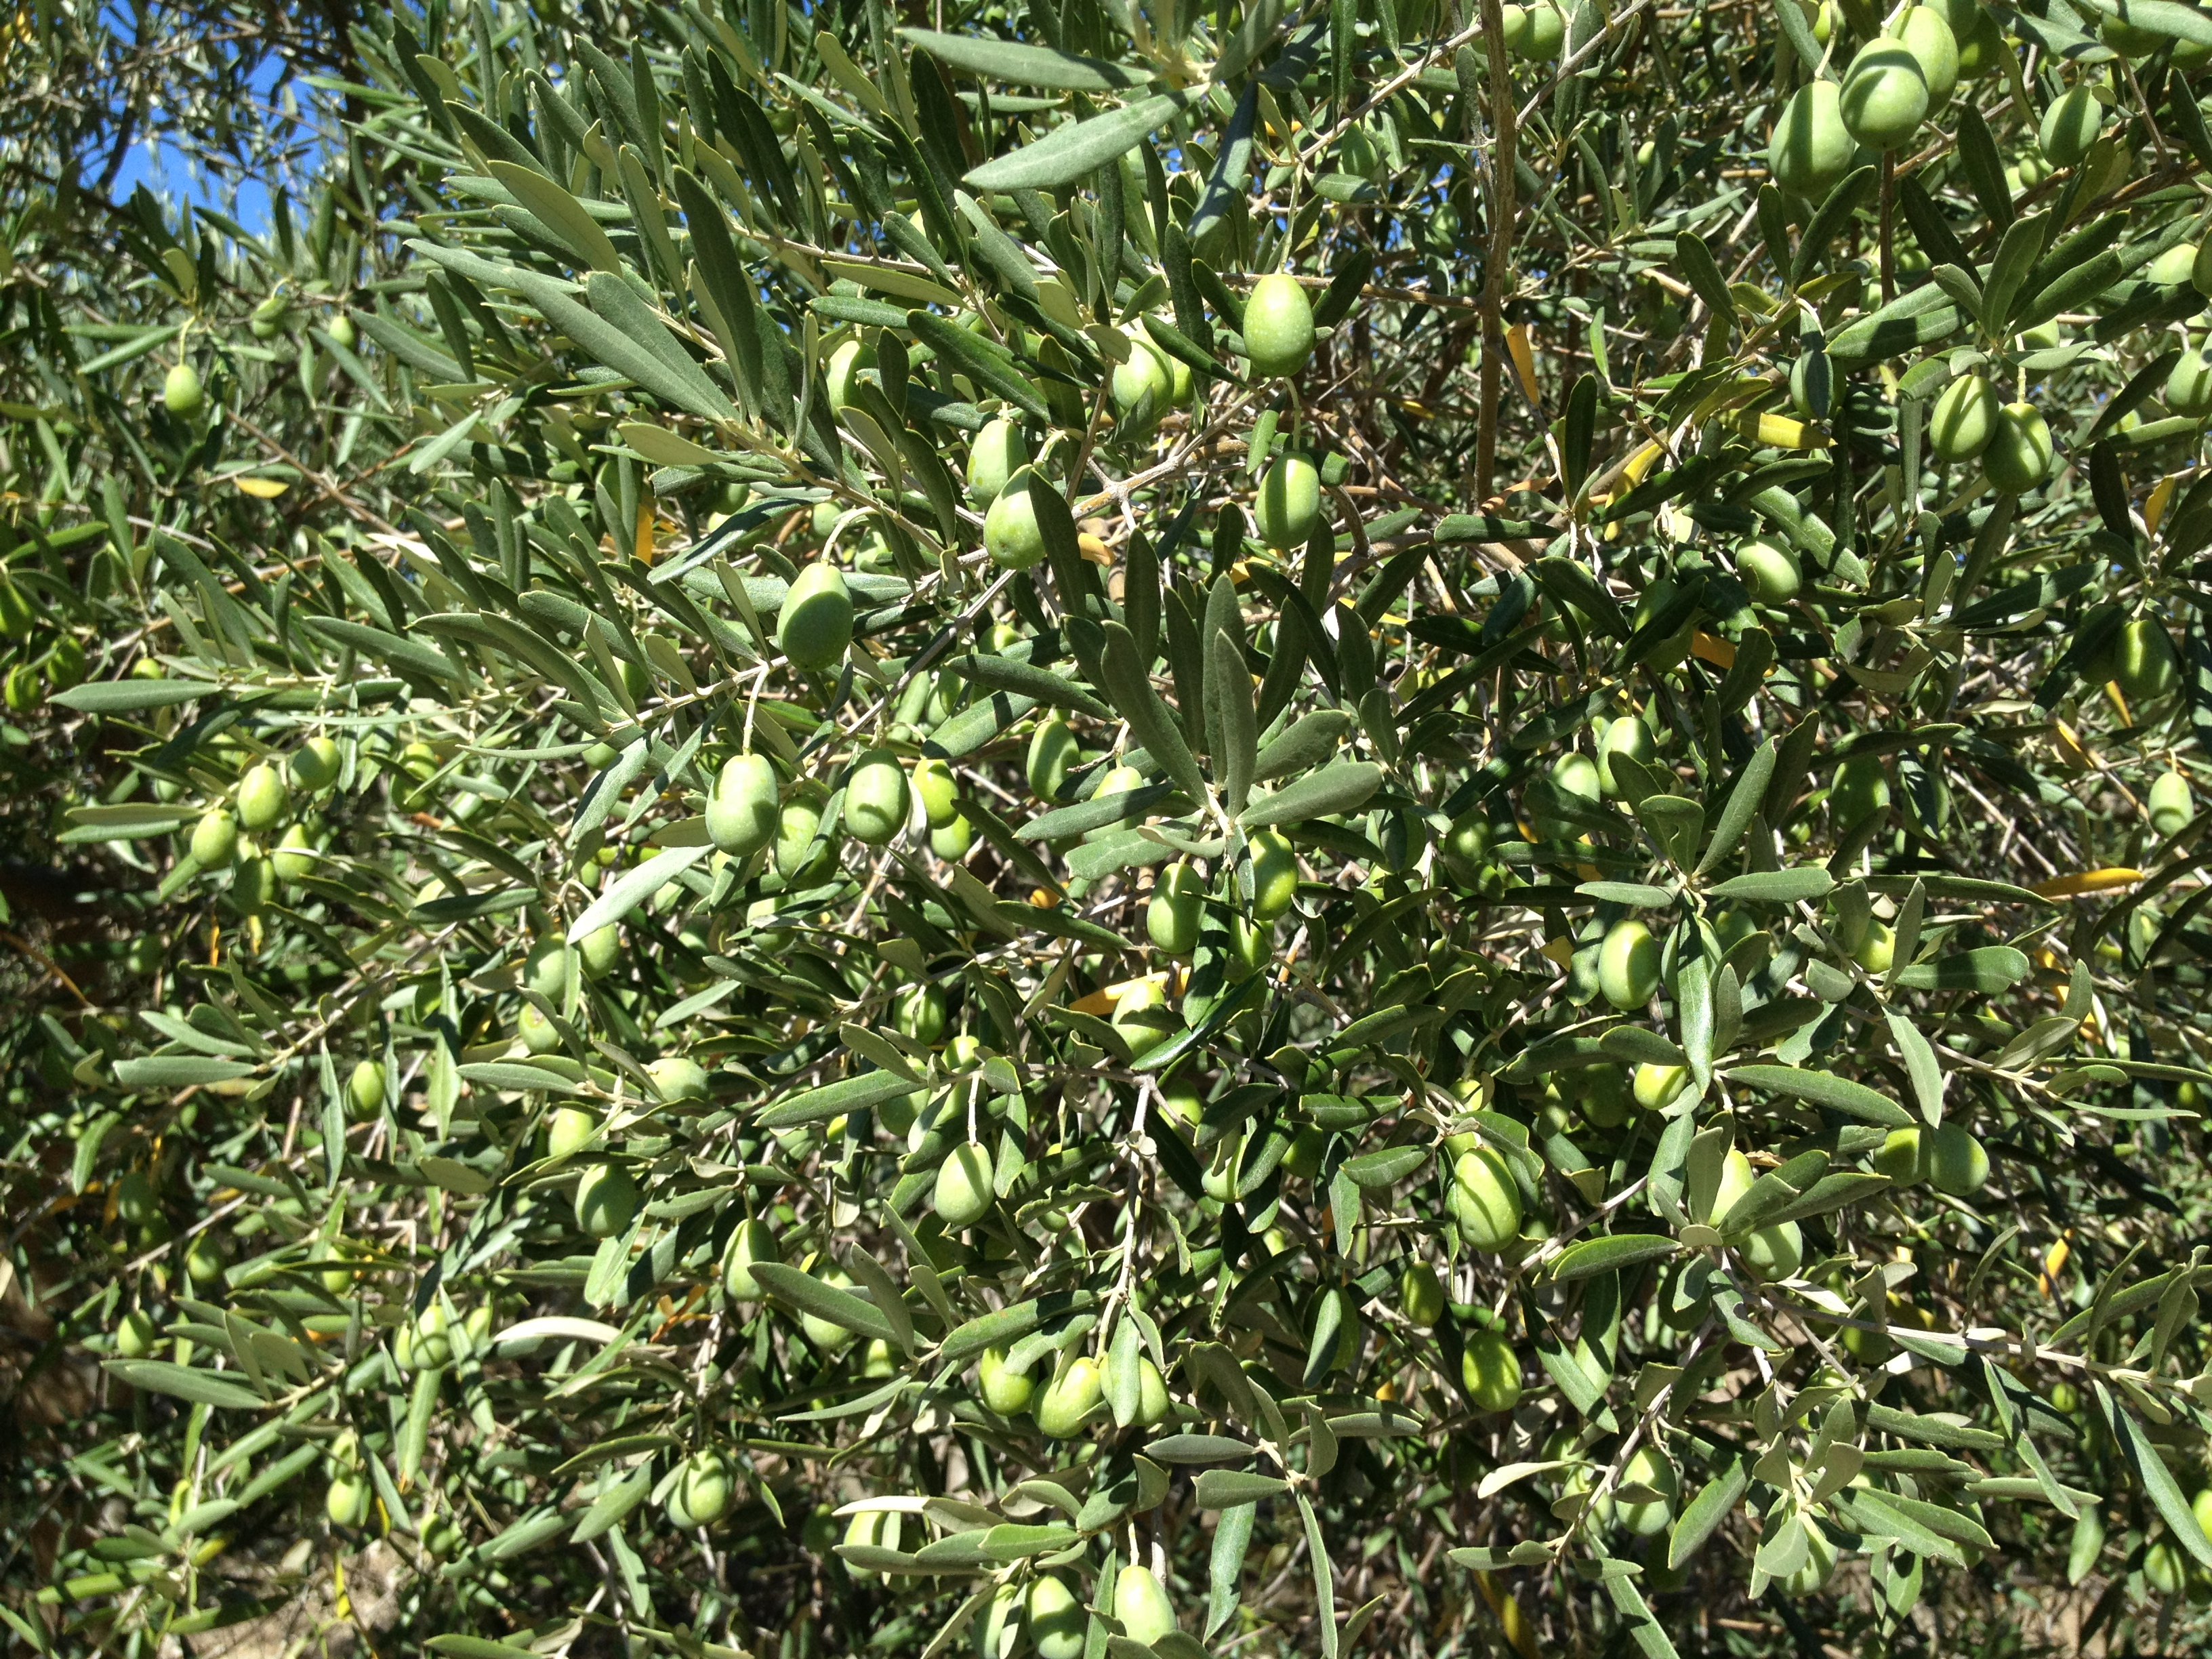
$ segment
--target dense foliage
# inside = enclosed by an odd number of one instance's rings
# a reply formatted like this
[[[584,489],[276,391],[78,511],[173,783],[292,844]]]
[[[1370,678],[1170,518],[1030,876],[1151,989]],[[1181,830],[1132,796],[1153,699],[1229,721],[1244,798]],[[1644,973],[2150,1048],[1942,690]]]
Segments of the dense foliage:
[[[2207,201],[2212,15],[2167,0],[1528,7],[1401,0],[811,9],[760,0],[556,9],[439,3],[356,15],[40,7],[12,24],[20,89],[0,105],[0,1054],[6,1066],[4,1639],[42,1653],[384,1651],[976,1654],[1942,1651],[2201,1642],[2212,1587],[2203,1249],[2204,622]],[[150,129],[269,190],[266,221],[115,191],[123,147]]]

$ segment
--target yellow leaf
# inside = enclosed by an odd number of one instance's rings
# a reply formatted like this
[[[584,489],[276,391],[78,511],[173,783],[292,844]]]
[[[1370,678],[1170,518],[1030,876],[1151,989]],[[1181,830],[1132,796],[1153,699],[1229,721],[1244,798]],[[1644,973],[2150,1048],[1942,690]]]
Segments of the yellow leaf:
[[[1657,442],[1648,444],[1630,459],[1623,468],[1622,476],[1631,487],[1640,483],[1663,454],[1663,449]]]
[[[2167,475],[2154,486],[2146,501],[2142,514],[2147,529],[2155,536],[2164,514],[2170,503],[2182,475],[2175,473]]]
[[[1568,968],[1571,963],[1575,948],[1573,941],[1568,937],[1562,935],[1548,940],[1542,948],[1542,954],[1562,969]]]
[[[2045,1296],[2056,1295],[2057,1277],[2063,1269],[2069,1256],[2072,1230],[2069,1229],[2052,1245],[2045,1255],[2039,1279],[2039,1287]]]
[[[651,565],[654,554],[654,521],[651,508],[641,506],[639,510],[635,540],[635,556],[640,562]]]
[[[1814,449],[1827,447],[1830,441],[1826,435],[1806,422],[1778,414],[1766,413],[1755,416],[1747,414],[1738,417],[1737,428],[1745,438],[1764,446],[1798,449]]]
[[[1693,634],[1692,644],[1692,654],[1724,670],[1733,668],[1736,655],[1736,648],[1731,642],[1699,630]]]
[[[289,481],[251,476],[239,476],[233,480],[236,486],[244,494],[259,500],[273,500],[282,495],[289,488]]]
[[[1078,541],[1079,553],[1085,560],[1103,567],[1110,567],[1113,562],[1111,552],[1105,543],[1098,537],[1086,532],[1079,533]]]
[[[1515,324],[1508,329],[1506,337],[1508,348],[1522,388],[1531,404],[1540,402],[1528,327],[1525,325]]]
[[[2143,878],[2142,871],[2123,866],[2112,866],[2054,877],[2033,884],[2029,890],[2047,899],[2064,898],[2110,891],[2134,885]]]

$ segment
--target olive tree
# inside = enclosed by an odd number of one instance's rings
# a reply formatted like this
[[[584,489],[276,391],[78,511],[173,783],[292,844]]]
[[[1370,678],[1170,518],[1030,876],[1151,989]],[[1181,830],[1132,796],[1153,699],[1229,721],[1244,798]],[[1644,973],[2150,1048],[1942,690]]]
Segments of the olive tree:
[[[2170,0],[1731,6],[1372,3],[939,8],[622,5],[574,16],[489,1],[350,19],[322,179],[258,229],[134,201],[129,282],[27,284],[9,395],[9,693],[25,846],[102,902],[29,907],[15,949],[9,1259],[47,1392],[3,1616],[40,1651],[340,1636],[479,1659],[520,1652],[1156,1654],[1948,1650],[2063,1621],[2081,1639],[2186,1641],[2212,1580],[2203,1339],[2201,746],[2212,674],[2197,587],[2212,495],[2197,466],[2212,382],[2191,331],[2212,289],[2199,88],[2212,15]]]

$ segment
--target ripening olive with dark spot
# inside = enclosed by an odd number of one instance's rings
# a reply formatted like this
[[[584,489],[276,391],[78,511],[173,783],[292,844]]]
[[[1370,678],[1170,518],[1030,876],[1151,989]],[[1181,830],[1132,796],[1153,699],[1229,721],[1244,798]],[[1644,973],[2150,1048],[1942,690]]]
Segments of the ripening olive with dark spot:
[[[1243,334],[1254,374],[1263,377],[1290,377],[1303,370],[1311,357],[1317,337],[1312,307],[1303,287],[1288,273],[1271,273],[1258,279],[1245,302]]]

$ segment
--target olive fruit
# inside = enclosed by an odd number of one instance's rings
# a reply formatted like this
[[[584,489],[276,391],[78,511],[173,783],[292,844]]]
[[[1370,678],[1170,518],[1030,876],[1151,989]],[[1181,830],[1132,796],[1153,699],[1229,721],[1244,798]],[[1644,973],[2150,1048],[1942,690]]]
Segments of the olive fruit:
[[[978,1386],[986,1407],[1001,1417],[1013,1418],[1028,1410],[1035,1395],[1036,1383],[1028,1372],[1014,1370],[1006,1364],[1006,1352],[1003,1347],[986,1347],[978,1361]]]
[[[966,486],[970,502],[979,510],[987,509],[997,499],[1012,477],[1028,465],[1030,459],[1025,434],[1019,422],[1012,417],[1000,416],[988,423],[971,443],[966,470]]]
[[[517,1031],[531,1054],[555,1053],[563,1047],[562,1036],[554,1020],[535,1004],[526,1002],[517,1010]]]
[[[854,617],[854,602],[843,575],[834,565],[820,561],[806,565],[791,583],[780,609],[776,644],[795,666],[812,672],[822,672],[842,658],[850,642]]]
[[[609,923],[588,933],[577,945],[580,964],[586,977],[595,980],[602,978],[616,966],[620,956],[621,938],[617,923]]]
[[[1595,769],[1602,795],[1617,798],[1624,793],[1613,772],[1614,757],[1624,755],[1648,764],[1656,759],[1657,750],[1649,727],[1635,715],[1621,715],[1601,726],[1597,735]]]
[[[1604,791],[1598,763],[1577,750],[1560,757],[1551,767],[1547,779],[1555,793],[1594,805],[1601,799]],[[1577,824],[1564,816],[1536,808],[1531,814],[1541,839],[1568,842],[1580,834]]]
[[[1034,732],[1025,756],[1025,776],[1032,793],[1047,801],[1057,799],[1065,787],[1067,777],[1080,756],[1073,731],[1063,718],[1055,714],[1042,720]]]
[[[116,1352],[125,1358],[146,1358],[153,1352],[158,1339],[158,1332],[151,1315],[143,1309],[135,1309],[125,1314],[118,1323],[113,1339]]]
[[[933,755],[917,761],[910,778],[911,787],[921,804],[927,823],[933,830],[943,830],[959,818],[957,779],[948,760]]]
[[[1493,1253],[1504,1250],[1517,1238],[1524,1213],[1518,1182],[1503,1156],[1489,1146],[1480,1146],[1461,1154],[1455,1163],[1446,1198],[1446,1207],[1469,1247]]]
[[[1150,1568],[1136,1563],[1122,1567],[1115,1578],[1112,1612],[1127,1639],[1149,1646],[1178,1629],[1176,1617],[1161,1582]]]
[[[826,801],[818,786],[800,786],[783,805],[778,818],[773,855],[776,872],[787,881],[799,875],[818,833]],[[587,956],[590,942],[585,941]]]
[[[1255,516],[1262,540],[1272,549],[1281,551],[1304,547],[1311,536],[1320,514],[1320,476],[1311,461],[1304,455],[1290,453],[1274,459],[1263,477],[1255,500]]]
[[[1135,1413],[1130,1423],[1137,1426],[1154,1426],[1164,1421],[1170,1413],[1170,1405],[1164,1379],[1157,1365],[1149,1357],[1139,1358],[1139,1398]]]
[[[1960,1124],[1948,1121],[1936,1127],[1931,1133],[1928,1164],[1929,1180],[1939,1191],[1954,1197],[1969,1197],[1979,1190],[1987,1182],[1990,1170],[1988,1155],[1981,1142]]]
[[[896,754],[880,748],[862,753],[846,781],[842,815],[843,826],[855,838],[872,847],[886,844],[903,829],[909,813],[910,796],[905,771]]]
[[[2043,156],[2057,167],[2073,167],[2084,159],[2101,131],[2106,108],[2087,86],[2075,86],[2053,100],[2045,112],[2038,131],[2039,146]]]
[[[1245,302],[1243,331],[1248,356],[1255,375],[1291,377],[1302,370],[1310,360],[1316,343],[1316,331],[1311,306],[1301,285],[1287,273],[1273,273],[1258,279]]]
[[[1970,4],[1971,15],[1961,27],[1961,20],[1954,13],[1950,19],[1958,45],[1960,77],[1963,80],[1976,80],[1993,71],[2010,50],[1994,16],[1978,4]]]
[[[1485,1328],[1468,1333],[1462,1347],[1461,1371],[1465,1391],[1478,1411],[1493,1413],[1509,1412],[1517,1407],[1522,1390],[1522,1375],[1519,1358],[1510,1341],[1501,1333]]]
[[[2180,667],[2171,641],[2164,628],[2154,619],[2136,617],[2123,625],[2112,657],[2112,678],[2131,704],[2149,702],[2170,694],[2179,684]]]
[[[1026,1596],[1026,1624],[1029,1638],[1035,1644],[1040,1659],[1079,1659],[1085,1650],[1089,1621],[1088,1612],[1060,1578],[1047,1572],[1031,1580]]]
[[[701,1102],[708,1099],[710,1084],[707,1072],[696,1061],[683,1055],[667,1055],[656,1059],[646,1066],[647,1077],[659,1102],[671,1104]]]
[[[1518,31],[1509,31],[1509,47],[1514,55],[1530,63],[1548,62],[1559,56],[1564,41],[1565,28],[1564,15],[1553,0],[1534,0],[1522,9],[1525,20]]]
[[[1264,830],[1254,833],[1248,842],[1254,879],[1253,915],[1261,921],[1272,921],[1289,909],[1299,883],[1297,855],[1288,838],[1276,830]]]
[[[386,1099],[387,1075],[384,1064],[374,1059],[363,1059],[356,1063],[349,1076],[347,1086],[348,1099],[356,1117],[374,1115],[381,1109]]]
[[[723,1285],[726,1295],[733,1302],[744,1303],[762,1300],[765,1292],[752,1271],[756,1263],[781,1263],[781,1258],[778,1241],[765,1220],[748,1217],[735,1228],[723,1260]]]
[[[1897,37],[1917,62],[1927,88],[1929,112],[1939,111],[1950,97],[1960,75],[1958,41],[1947,19],[1932,7],[1917,4],[1907,11],[1897,25]]]
[[[1749,596],[1759,604],[1778,606],[1795,599],[1802,588],[1802,568],[1796,553],[1779,541],[1769,537],[1755,537],[1739,545],[1735,554],[1736,572]]]
[[[1930,1136],[1917,1125],[1892,1129],[1870,1159],[1875,1171],[1888,1177],[1894,1187],[1901,1188],[1917,1185],[1928,1179],[1930,1170]]]
[[[860,340],[849,338],[832,353],[826,368],[825,389],[830,408],[834,412],[842,411],[853,401],[858,389],[861,371],[876,367],[875,352]]]
[[[1817,79],[1797,89],[1786,103],[1771,139],[1767,155],[1768,167],[1778,187],[1791,195],[1813,203],[1823,199],[1850,170],[1856,152],[1856,143],[1843,118],[1840,87],[1834,82]]]
[[[566,1106],[556,1109],[548,1121],[546,1134],[547,1157],[562,1158],[585,1148],[600,1128],[598,1114],[586,1108]]]
[[[1425,1329],[1432,1328],[1443,1316],[1448,1302],[1443,1288],[1433,1270],[1421,1262],[1408,1262],[1399,1277],[1400,1311],[1416,1327]]]
[[[969,1141],[955,1148],[939,1168],[933,1191],[933,1209],[949,1228],[966,1227],[988,1212],[994,1202],[993,1161],[987,1147]]]
[[[1626,1011],[1645,1007],[1658,988],[1661,972],[1661,946],[1646,925],[1632,918],[1615,922],[1604,937],[1598,960],[1598,982],[1601,992],[1615,1008]]]
[[[1900,40],[1885,37],[1869,41],[1856,55],[1844,82],[1840,103],[1843,122],[1852,138],[1875,150],[1895,150],[1909,141],[1928,115],[1931,91],[1917,56]]]
[[[973,844],[974,837],[973,826],[966,817],[957,813],[950,822],[932,830],[930,837],[931,850],[938,858],[950,862],[958,862],[964,859]]]
[[[925,1045],[933,1045],[942,1038],[947,1023],[948,1011],[945,993],[934,984],[921,983],[902,986],[894,996],[892,1003],[893,1024],[902,1036]]]
[[[356,348],[358,338],[358,330],[351,317],[342,311],[331,318],[326,331],[332,343],[348,351]]]
[[[1794,1220],[1757,1227],[1737,1245],[1741,1258],[1753,1274],[1765,1279],[1791,1277],[1802,1262],[1802,1233]],[[1728,1213],[1756,1180],[1747,1156],[1739,1150],[1728,1151],[1707,1218],[1710,1225],[1725,1231]]]
[[[1080,1436],[1103,1398],[1103,1382],[1099,1366],[1094,1359],[1084,1355],[1068,1363],[1046,1386],[1035,1404],[1035,1416],[1040,1431],[1050,1438],[1066,1439]]]
[[[2185,241],[2175,245],[2156,257],[2144,272],[2145,280],[2169,288],[2177,288],[2191,283],[2200,250],[2197,244]]]
[[[1850,951],[1853,961],[1869,974],[1877,975],[1887,974],[1893,960],[1895,940],[1893,930],[1885,922],[1876,919],[1869,921],[1860,939]]]
[[[1679,1477],[1673,1465],[1657,1448],[1648,1444],[1639,1446],[1622,1468],[1619,1486],[1647,1488],[1657,1495],[1648,1499],[1616,1496],[1614,1516],[1627,1531],[1638,1536],[1650,1537],[1665,1529],[1671,1522],[1680,1494]]]
[[[1178,862],[1162,875],[1152,889],[1146,911],[1147,935],[1155,947],[1171,956],[1188,957],[1195,950],[1203,912],[1204,883],[1198,871],[1187,863]]]
[[[774,838],[780,811],[780,781],[771,763],[763,755],[747,753],[730,757],[722,765],[706,804],[705,820],[708,834],[718,849],[734,857],[745,857],[768,844]]]
[[[866,1510],[852,1516],[848,1522],[842,1541],[846,1547],[896,1550],[902,1529],[902,1517],[895,1511]],[[874,1570],[853,1565],[848,1560],[846,1570],[858,1578],[871,1579],[883,1576]]]
[[[287,766],[292,782],[306,793],[315,793],[336,782],[342,769],[343,756],[336,742],[327,736],[318,736],[310,738],[288,757]]]
[[[242,858],[236,866],[228,894],[231,904],[241,915],[252,916],[261,914],[274,896],[276,884],[275,870],[269,858],[257,855]]]
[[[1820,1527],[1808,1522],[1804,1526],[1807,1546],[1806,1559],[1779,1581],[1784,1594],[1794,1600],[1816,1595],[1824,1590],[1833,1576],[1838,1562],[1837,1549]]]
[[[1976,459],[1986,450],[1996,427],[2001,404],[1997,392],[1984,376],[1972,373],[1953,380],[1936,398],[1929,420],[1928,434],[1931,452],[1939,459],[1953,463]]]
[[[1052,488],[1031,467],[1024,466],[1014,472],[994,499],[985,516],[984,544],[994,562],[1001,569],[1019,570],[1033,567],[1045,557],[1046,545],[1033,495]]]
[[[2054,453],[2051,434],[2042,414],[2033,405],[2023,402],[2006,404],[1998,412],[1990,443],[1981,457],[1984,470],[1991,484],[2004,493],[2016,495],[2036,488],[2049,476]]]
[[[1644,653],[1643,662],[1655,672],[1665,672],[1682,665],[1689,656],[1694,637],[1696,611],[1686,615],[1674,631],[1655,642]],[[1662,576],[1650,585],[1638,601],[1632,614],[1633,627],[1639,631],[1668,612],[1675,603],[1680,589],[1674,577]]]
[[[249,314],[249,331],[255,339],[271,340],[283,331],[290,314],[289,302],[283,295],[270,295],[258,303]]]
[[[1852,830],[1874,813],[1887,810],[1891,803],[1891,792],[1887,775],[1880,758],[1875,756],[1850,756],[1839,763],[1836,769],[1828,796],[1828,806],[1832,825],[1838,831]]]
[[[2104,45],[2124,57],[2137,59],[2148,58],[2172,37],[2142,27],[2129,21],[2124,9],[2120,15],[2105,16],[2100,24],[2099,37]]]
[[[686,1531],[714,1525],[729,1512],[733,1497],[732,1473],[728,1463],[718,1452],[704,1449],[694,1453],[684,1462],[665,1501],[665,1513],[672,1526]]]
[[[325,1514],[331,1525],[349,1528],[363,1527],[372,1513],[372,1492],[367,1476],[358,1470],[342,1469],[332,1475],[325,1495]]]
[[[1662,1110],[1678,1098],[1689,1080],[1687,1067],[1652,1061],[1640,1062],[1633,1073],[1632,1096],[1638,1105],[1648,1110]]]
[[[2148,817],[2154,830],[2160,836],[2170,837],[2179,834],[2195,816],[2193,793],[2186,775],[2171,769],[2154,780],[2148,793]]]
[[[585,1170],[574,1196],[574,1212],[578,1227],[594,1237],[604,1238],[619,1235],[630,1227],[643,1198],[629,1172],[619,1164],[602,1163]]]
[[[855,1334],[852,1331],[812,1313],[802,1313],[799,1321],[802,1334],[817,1352],[826,1358],[834,1358],[851,1344]],[[841,1268],[832,1268],[818,1275],[823,1283],[836,1289],[850,1291],[855,1288],[854,1279]]]
[[[2208,366],[2200,351],[2193,348],[2183,351],[2169,374],[2163,390],[2164,401],[2172,412],[2196,419],[2212,413],[2212,366]]]
[[[196,824],[190,840],[190,854],[202,868],[218,869],[228,866],[236,855],[239,840],[238,825],[229,812],[219,808],[204,814]]]
[[[180,362],[170,368],[164,379],[161,395],[164,405],[170,414],[180,417],[188,417],[199,412],[204,405],[205,396],[200,378],[191,364]]]
[[[1173,378],[1167,362],[1139,324],[1132,324],[1122,331],[1128,343],[1128,356],[1114,368],[1110,379],[1110,391],[1118,417],[1133,434],[1148,431],[1167,408],[1172,397]]]

